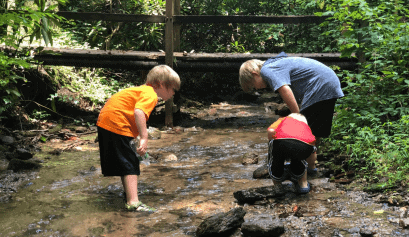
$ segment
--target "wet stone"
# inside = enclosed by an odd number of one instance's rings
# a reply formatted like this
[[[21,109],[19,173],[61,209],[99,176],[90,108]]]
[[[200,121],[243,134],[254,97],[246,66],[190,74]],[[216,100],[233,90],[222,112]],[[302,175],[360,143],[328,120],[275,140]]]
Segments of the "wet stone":
[[[261,200],[275,197],[279,197],[285,195],[286,191],[285,189],[280,186],[268,186],[266,187],[251,188],[251,189],[237,191],[233,193],[234,197],[238,200],[239,203],[253,203],[258,200]]]
[[[262,165],[253,172],[253,178],[256,179],[264,179],[269,178],[269,175],[267,165]]]
[[[154,127],[149,127],[148,130],[148,138],[152,140],[156,140],[161,138],[161,134],[162,135],[160,130]]]
[[[17,150],[16,148],[17,157],[18,159],[25,160],[31,159],[33,156],[33,155],[29,150],[22,148],[18,148]]]
[[[88,129],[87,128],[82,126],[77,126],[79,127],[75,127],[75,132],[78,133],[84,133],[88,131]]]
[[[12,159],[9,163],[7,170],[12,170],[15,172],[23,170],[32,170],[37,169],[42,167],[42,165],[37,163],[38,162],[28,160]]]
[[[311,237],[318,237],[319,235],[319,233],[318,228],[314,227],[308,230],[308,235]]]
[[[219,213],[204,220],[198,227],[196,233],[197,237],[224,236],[229,236],[229,233],[234,232],[238,228],[239,228],[244,221],[244,217],[246,213],[242,207],[238,207],[240,208],[235,208],[225,213]]]
[[[274,218],[270,215],[262,214],[258,215],[255,215],[250,218],[252,219],[247,220],[242,224],[241,229],[242,232],[244,237],[248,237],[269,236],[278,236],[282,235],[285,231],[284,225],[282,221],[278,218]]]
[[[244,165],[253,164],[257,164],[258,162],[258,155],[254,153],[247,153],[243,156],[242,163]]]
[[[163,157],[163,161],[168,162],[173,161],[177,161],[178,159],[176,155],[174,154],[169,154]]]
[[[361,237],[370,237],[374,236],[374,234],[372,230],[364,229],[366,228],[361,228],[359,232]]]
[[[15,142],[14,138],[10,136],[6,136],[0,135],[0,142],[4,144],[13,144]]]
[[[402,228],[407,229],[409,229],[409,218],[404,218],[406,219],[401,219],[399,222],[399,224]]]

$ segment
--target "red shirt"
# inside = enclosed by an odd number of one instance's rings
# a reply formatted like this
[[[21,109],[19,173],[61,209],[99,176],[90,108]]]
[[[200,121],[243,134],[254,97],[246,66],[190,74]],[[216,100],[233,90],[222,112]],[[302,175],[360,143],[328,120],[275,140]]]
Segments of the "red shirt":
[[[312,145],[315,145],[316,140],[309,126],[305,123],[295,119],[291,117],[285,117],[279,119],[268,128],[272,128],[276,131],[275,136],[274,134],[273,139],[289,139],[287,138],[299,140]]]

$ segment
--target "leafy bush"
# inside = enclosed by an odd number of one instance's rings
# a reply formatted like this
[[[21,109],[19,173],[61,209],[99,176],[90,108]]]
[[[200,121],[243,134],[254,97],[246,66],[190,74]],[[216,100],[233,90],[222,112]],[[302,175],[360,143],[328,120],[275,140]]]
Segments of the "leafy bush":
[[[392,187],[398,182],[408,180],[407,173],[409,172],[408,157],[409,139],[408,135],[409,93],[408,67],[409,59],[409,40],[408,36],[409,24],[405,19],[409,14],[409,10],[404,1],[374,1],[370,4],[362,0],[345,0],[335,2],[327,8],[326,15],[331,15],[330,24],[334,26],[334,30],[326,32],[327,35],[343,33],[338,40],[339,47],[344,57],[352,57],[354,52],[361,62],[358,72],[344,72],[339,75],[346,85],[344,89],[346,96],[340,100],[341,104],[336,110],[337,114],[331,137],[327,141],[331,143],[331,148],[351,155],[350,166],[376,181],[382,180],[379,184],[383,187]],[[387,181],[383,181],[382,177],[388,177]]]
[[[73,39],[79,42],[87,42],[90,48],[127,50],[150,51],[155,51],[164,50],[163,38],[164,32],[164,24],[137,22],[128,23],[120,22],[94,21],[86,21],[72,20],[63,24],[64,29],[72,32]],[[164,15],[166,2],[161,0],[139,0],[111,1],[110,4],[102,0],[94,1],[71,1],[64,5],[59,6],[61,11],[70,11],[115,13],[132,14],[157,15]]]
[[[49,25],[57,22],[58,16],[50,13],[54,8],[53,4],[49,7],[45,4],[45,0],[36,0],[32,6],[25,5],[25,1],[17,3],[11,10],[16,10],[13,12],[9,11],[4,4],[0,5],[1,14],[0,15],[0,26],[6,30],[0,32],[0,44],[5,46],[0,53],[0,114],[10,108],[14,107],[18,101],[20,94],[16,87],[19,80],[25,80],[25,78],[17,75],[17,71],[26,69],[31,67],[30,63],[31,59],[29,53],[21,50],[20,45],[28,39],[30,43],[36,38],[42,37],[46,44],[52,44],[52,31]]]
[[[320,35],[326,29],[314,24],[285,25],[281,24],[246,24],[219,23],[215,24],[183,24],[181,28],[181,51],[212,52],[243,52],[247,51],[258,52],[278,52],[284,50],[288,52],[332,52],[336,50],[333,38]],[[75,20],[68,24],[64,23],[64,28],[73,32],[74,39],[80,42],[87,42],[91,48],[135,50],[142,51],[155,51],[164,50],[164,24],[145,23],[139,22],[132,23],[95,21],[81,21]],[[188,15],[310,15],[323,8],[328,0],[316,1],[289,0],[279,1],[261,1],[252,0],[248,1],[240,0],[207,0],[203,1],[191,0],[181,0],[181,15]],[[166,2],[162,0],[129,0],[118,2],[111,1],[109,5],[103,0],[87,1],[71,1],[60,7],[60,11],[71,11],[117,13],[153,15],[164,15]]]
[[[116,80],[109,80],[105,77],[100,75],[103,74],[102,69],[77,68],[71,67],[61,66],[53,67],[53,76],[56,81],[64,88],[68,89],[72,92],[78,92],[81,96],[89,101],[94,105],[104,104],[106,100],[112,95],[117,92],[121,89],[126,88],[132,85],[125,83],[121,83]],[[57,94],[51,95],[50,100],[58,99],[62,101],[69,100],[73,100],[74,104],[77,104],[79,102],[75,102],[74,98],[66,98],[62,95]]]
[[[25,80],[25,78],[21,77],[16,74],[14,69],[17,67],[29,68],[29,64],[24,60],[7,57],[4,53],[0,52],[0,100],[0,115],[5,111],[14,106],[17,101],[21,95],[20,94],[16,87],[18,80]]]
[[[289,53],[304,53],[333,52],[337,49],[334,38],[322,35],[323,32],[330,29],[331,26],[320,26],[316,24],[299,24],[295,25],[291,24],[264,24],[219,23],[215,24],[183,24],[181,35],[181,49],[187,51],[195,50],[197,52],[240,52],[247,51],[257,53],[277,53],[281,51],[285,51]],[[303,1],[299,0],[293,1],[285,1],[227,0],[207,0],[203,1],[189,0],[181,0],[182,11],[181,15],[240,15],[244,16],[251,15],[259,16],[263,15],[267,16],[276,15],[311,15],[325,6],[326,1]]]

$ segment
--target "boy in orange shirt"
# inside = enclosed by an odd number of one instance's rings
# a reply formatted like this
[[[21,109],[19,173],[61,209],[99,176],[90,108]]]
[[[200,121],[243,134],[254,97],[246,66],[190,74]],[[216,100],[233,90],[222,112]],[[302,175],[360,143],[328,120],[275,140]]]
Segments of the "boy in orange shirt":
[[[158,97],[165,101],[169,99],[174,95],[175,91],[180,89],[180,79],[177,73],[171,67],[164,65],[160,65],[155,67],[147,74],[147,80],[145,84],[137,87],[133,87],[122,90],[112,96],[103,107],[99,115],[97,123],[101,165],[102,173],[105,176],[120,176],[126,195],[126,209],[133,211],[155,211],[155,209],[148,206],[139,201],[137,185],[137,178],[140,173],[139,160],[130,145],[130,141],[140,135],[140,142],[136,152],[142,156],[146,153],[148,145],[148,135],[146,122],[158,101]]]
[[[272,124],[267,130],[269,142],[268,155],[268,169],[270,177],[272,178],[275,185],[281,185],[282,182],[288,179],[295,183],[297,192],[301,194],[307,194],[310,190],[310,185],[307,181],[307,169],[308,165],[305,159],[307,159],[311,154],[316,152],[316,148],[315,145],[316,139],[308,125],[306,118],[301,113],[292,113],[286,117],[282,117]],[[291,162],[288,166],[283,163],[287,160],[291,160]]]

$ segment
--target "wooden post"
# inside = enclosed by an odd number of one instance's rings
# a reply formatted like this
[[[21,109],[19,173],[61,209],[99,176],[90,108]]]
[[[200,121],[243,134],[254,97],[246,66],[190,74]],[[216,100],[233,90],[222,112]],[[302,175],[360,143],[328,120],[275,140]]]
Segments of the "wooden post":
[[[173,53],[173,22],[174,0],[167,0],[166,3],[166,16],[165,37],[165,62],[169,67],[173,68],[173,58],[174,60]],[[165,102],[165,125],[168,127],[173,127],[173,97]]]
[[[180,45],[180,32],[181,24],[179,23],[174,23],[174,48],[174,52],[181,52]],[[175,94],[173,98],[173,115],[179,111],[180,109],[181,103],[180,96],[180,92],[175,92]],[[180,15],[181,9],[180,4],[180,0],[175,0],[174,9],[174,15]]]
[[[180,32],[181,24],[179,23],[175,23],[174,26],[174,51],[176,52],[180,52]],[[174,15],[180,15],[181,9],[180,4],[180,0],[175,0],[174,11]]]

